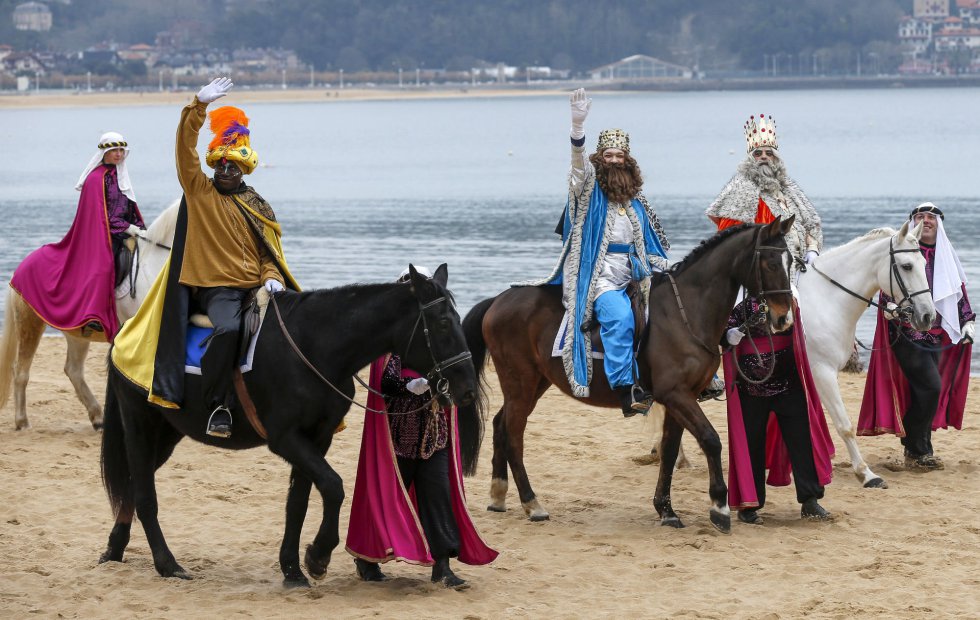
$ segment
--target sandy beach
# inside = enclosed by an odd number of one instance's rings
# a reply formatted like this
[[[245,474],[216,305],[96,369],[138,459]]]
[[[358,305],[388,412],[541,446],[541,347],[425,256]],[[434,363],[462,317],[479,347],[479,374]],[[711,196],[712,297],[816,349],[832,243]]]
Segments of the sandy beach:
[[[357,580],[351,558],[338,547],[326,578],[307,590],[283,590],[277,561],[289,467],[264,448],[234,454],[185,441],[157,475],[161,522],[177,560],[195,576],[192,581],[164,580],[154,571],[143,531],[136,523],[124,563],[97,564],[113,520],[99,478],[100,435],[92,429],[63,371],[65,339],[43,338],[27,392],[31,430],[15,432],[10,402],[0,414],[0,618],[223,618],[227,617],[350,618],[388,617],[503,618],[669,617],[680,618],[976,618],[980,613],[980,431],[977,423],[980,389],[974,379],[963,432],[938,432],[933,440],[947,470],[925,474],[901,471],[899,442],[892,436],[859,439],[866,460],[891,486],[886,490],[864,490],[853,476],[839,438],[834,478],[823,504],[837,516],[833,523],[802,523],[792,487],[770,489],[763,527],[734,524],[731,536],[718,533],[709,524],[705,461],[689,436],[683,441],[693,466],[675,475],[673,505],[688,527],[678,530],[660,527],[651,503],[658,467],[635,462],[650,450],[650,429],[642,417],[625,420],[618,411],[589,408],[549,390],[529,422],[525,460],[541,502],[551,513],[551,521],[533,524],[525,518],[511,484],[508,513],[488,513],[490,441],[485,439],[479,475],[468,480],[468,504],[481,535],[502,554],[490,567],[458,566],[458,573],[473,585],[467,592],[451,591],[429,584],[427,569],[394,563],[385,566],[393,581],[371,585]],[[353,412],[327,458],[344,478],[348,498],[341,515],[344,538],[363,418]],[[93,345],[86,376],[100,398],[104,388],[105,345]],[[865,377],[842,374],[843,393],[852,419],[856,417]],[[319,521],[320,501],[312,499],[302,544],[311,541]],[[705,409],[726,443],[723,404],[711,402]],[[494,412],[502,400],[496,390],[490,400]]]
[[[236,89],[222,101],[227,104],[238,104],[264,102],[324,103],[346,101],[504,97],[549,96],[567,95],[567,91],[557,89],[464,87],[382,88],[357,88],[251,89],[245,87]],[[184,106],[196,91],[188,89],[175,91],[119,92],[49,91],[16,93],[8,92],[0,96],[0,109],[137,106]]]

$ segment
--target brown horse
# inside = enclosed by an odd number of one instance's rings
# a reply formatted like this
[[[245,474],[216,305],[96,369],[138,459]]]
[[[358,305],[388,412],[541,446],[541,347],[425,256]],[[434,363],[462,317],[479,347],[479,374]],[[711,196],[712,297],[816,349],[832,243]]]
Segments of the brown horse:
[[[705,388],[720,364],[718,349],[740,286],[768,301],[768,319],[774,331],[783,331],[792,324],[788,253],[783,235],[791,229],[792,219],[767,225],[745,225],[724,231],[703,242],[667,273],[655,275],[649,293],[649,324],[639,349],[640,381],[666,409],[662,462],[654,503],[664,526],[684,527],[670,504],[671,479],[683,429],[693,434],[707,458],[709,470],[710,521],[721,531],[730,532],[730,514],[727,502],[727,487],[722,471],[720,438],[698,405],[697,395]],[[509,463],[523,507],[532,521],[548,520],[549,514],[539,503],[529,481],[523,461],[525,426],[537,402],[551,384],[570,396],[570,389],[561,358],[552,356],[552,346],[564,313],[560,286],[513,288],[475,305],[462,322],[477,372],[483,375],[487,354],[492,357],[505,403],[494,418],[491,500],[488,510],[504,512]],[[583,401],[594,406],[619,408],[619,399],[610,388],[597,359],[589,394]],[[476,406],[486,406],[483,384]]]

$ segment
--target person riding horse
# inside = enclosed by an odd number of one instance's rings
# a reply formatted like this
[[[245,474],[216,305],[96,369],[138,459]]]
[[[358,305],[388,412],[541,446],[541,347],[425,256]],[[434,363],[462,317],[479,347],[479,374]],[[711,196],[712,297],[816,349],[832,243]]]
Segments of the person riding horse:
[[[765,504],[766,469],[770,469],[769,484],[787,485],[792,471],[803,518],[828,519],[832,516],[818,502],[831,478],[834,448],[809,368],[799,308],[794,306],[795,323],[783,334],[772,334],[768,328],[759,328],[752,319],[765,304],[759,299],[749,296],[733,309],[724,343],[732,347],[725,355],[725,386],[730,438],[729,505],[739,509],[739,520],[753,525],[763,522],[757,511]],[[819,216],[801,189],[785,173],[785,167],[778,154],[774,120],[761,114],[757,120],[753,115],[744,126],[748,155],[733,178],[705,213],[722,230],[742,223],[769,223],[781,217],[795,216],[792,230],[785,236],[791,262],[810,263],[818,254],[822,240]],[[772,414],[778,424],[768,424]]]
[[[575,396],[588,398],[592,372],[592,346],[589,332],[594,321],[598,323],[604,352],[604,370],[610,385],[620,398],[623,414],[628,417],[648,409],[652,401],[649,393],[639,385],[634,349],[634,317],[626,287],[636,282],[645,305],[650,275],[667,267],[666,252],[670,246],[656,213],[641,192],[642,178],[639,167],[630,153],[629,135],[621,129],[607,129],[600,133],[595,154],[586,156],[584,126],[591,104],[584,89],[577,89],[570,97],[572,124],[571,130],[572,158],[567,203],[559,225],[564,245],[559,260],[549,277],[533,284],[563,285],[563,302],[569,316],[562,353],[567,375]]]
[[[930,329],[918,332],[911,324],[910,317],[899,311],[894,299],[882,292],[873,347],[858,426],[858,434],[873,435],[891,432],[901,436],[906,468],[923,471],[944,469],[944,462],[933,453],[932,430],[951,427],[961,429],[969,382],[976,313],[971,309],[966,290],[966,276],[959,259],[946,234],[943,212],[931,202],[925,202],[910,211],[910,222],[923,225],[919,248],[926,261],[926,272],[931,293],[937,312]]]
[[[228,106],[211,111],[211,129],[215,135],[207,150],[206,163],[215,170],[211,180],[202,172],[196,146],[208,104],[226,95],[234,85],[228,78],[218,78],[202,88],[181,114],[176,143],[177,173],[184,192],[170,264],[159,276],[140,311],[121,331],[113,359],[118,369],[147,391],[149,401],[174,409],[183,401],[185,333],[191,300],[208,315],[214,327],[201,362],[204,404],[212,411],[207,428],[208,435],[225,438],[232,434],[232,370],[238,355],[243,303],[250,290],[263,286],[272,294],[288,288],[300,290],[287,268],[281,245],[281,228],[270,205],[241,178],[255,170],[259,155],[251,148],[247,118],[240,109]]]
[[[80,328],[83,336],[89,336],[94,332],[103,332],[107,341],[112,342],[119,328],[114,291],[124,275],[122,265],[128,266],[131,253],[124,242],[131,237],[145,235],[145,224],[137,206],[126,163],[129,151],[128,143],[120,133],[108,132],[101,136],[95,153],[80,176],[75,189],[81,192],[74,221],[68,232],[60,242],[43,246],[30,254],[19,266],[9,283],[46,323],[64,332]]]

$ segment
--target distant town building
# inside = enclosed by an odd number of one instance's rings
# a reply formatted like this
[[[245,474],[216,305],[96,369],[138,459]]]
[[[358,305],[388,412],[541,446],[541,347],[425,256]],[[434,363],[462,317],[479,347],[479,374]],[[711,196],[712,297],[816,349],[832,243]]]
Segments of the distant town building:
[[[693,73],[690,68],[667,62],[646,55],[633,55],[615,62],[590,70],[591,79],[595,81],[617,81],[621,80],[634,81],[674,78],[691,78]]]
[[[36,31],[45,32],[50,30],[53,22],[51,10],[44,4],[39,2],[26,2],[16,6],[13,12],[13,22],[16,29],[24,31]]]
[[[913,17],[921,19],[942,19],[949,16],[949,0],[914,0],[913,11]]]
[[[24,74],[26,73],[46,75],[46,68],[43,62],[38,58],[36,54],[28,52],[13,52],[5,55],[0,61],[0,65],[5,73],[12,75]]]

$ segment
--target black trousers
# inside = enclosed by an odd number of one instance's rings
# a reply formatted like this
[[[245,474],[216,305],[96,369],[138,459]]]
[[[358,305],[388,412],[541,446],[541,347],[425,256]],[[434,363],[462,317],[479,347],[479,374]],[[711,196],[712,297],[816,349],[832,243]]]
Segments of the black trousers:
[[[196,294],[196,299],[201,308],[208,316],[214,326],[214,330],[208,341],[207,348],[202,358],[202,389],[206,405],[211,408],[221,405],[231,407],[234,403],[232,384],[232,374],[238,352],[242,318],[242,305],[248,293],[248,290],[225,287],[199,288]]]
[[[895,356],[909,384],[910,390],[910,404],[903,417],[903,425],[907,435],[900,440],[911,457],[916,457],[933,454],[931,439],[932,424],[938,405],[942,382],[939,370],[940,351],[928,351],[917,347],[900,336],[892,347]]]
[[[766,431],[770,412],[774,412],[791,461],[793,479],[796,489],[797,501],[801,503],[811,498],[820,499],[824,497],[824,488],[819,482],[813,458],[813,451],[805,393],[798,381],[793,383],[787,391],[775,396],[767,397],[750,396],[741,391],[739,395],[755,485],[760,508],[765,505],[766,449]]]
[[[452,508],[449,481],[449,460],[448,447],[435,452],[429,459],[414,459],[398,456],[397,460],[400,473],[406,489],[414,488],[420,521],[433,558],[437,559],[457,557],[460,545],[458,529]]]

